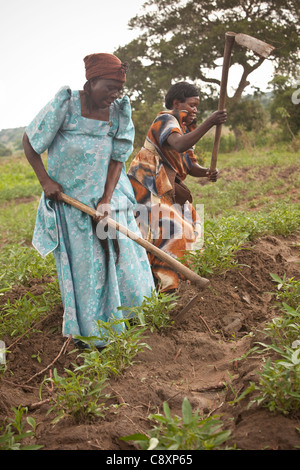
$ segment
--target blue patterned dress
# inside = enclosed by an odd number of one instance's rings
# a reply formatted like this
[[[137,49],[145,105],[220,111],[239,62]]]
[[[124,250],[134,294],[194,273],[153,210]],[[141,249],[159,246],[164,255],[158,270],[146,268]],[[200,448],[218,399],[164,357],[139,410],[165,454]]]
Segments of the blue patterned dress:
[[[145,295],[149,296],[154,286],[153,279],[146,251],[140,245],[124,236],[118,237],[120,251],[118,264],[111,239],[109,239],[109,263],[106,267],[106,255],[94,230],[91,217],[68,204],[47,199],[43,193],[39,204],[33,238],[33,245],[43,257],[52,252],[55,257],[64,310],[63,329],[63,336],[75,335],[88,336],[99,333],[95,326],[98,320],[109,321],[112,317],[120,319],[128,315],[128,311],[119,308],[140,305]],[[63,87],[47,105],[43,108],[26,129],[29,140],[34,150],[40,155],[48,149],[47,167],[49,176],[62,185],[64,193],[95,209],[104,191],[110,159],[125,162],[133,150],[134,129],[131,117],[131,106],[127,96],[114,102],[109,109],[109,121],[100,121],[81,117],[81,104],[79,91],[71,91],[69,87]],[[123,163],[121,175],[112,197],[111,206],[113,218],[140,236],[133,213],[136,201]],[[102,341],[98,341],[98,347],[106,344]],[[121,322],[120,330],[125,327]]]

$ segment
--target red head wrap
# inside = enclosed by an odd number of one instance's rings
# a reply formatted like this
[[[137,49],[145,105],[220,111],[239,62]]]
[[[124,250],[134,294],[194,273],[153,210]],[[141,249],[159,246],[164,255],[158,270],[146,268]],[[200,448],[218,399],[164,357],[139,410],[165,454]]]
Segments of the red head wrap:
[[[123,63],[115,56],[111,54],[101,53],[96,54],[92,54],[85,57],[84,60],[86,72],[86,79],[88,80],[95,77],[99,77],[103,79],[111,79],[118,80],[124,82],[126,81],[126,72],[128,68],[127,62]]]

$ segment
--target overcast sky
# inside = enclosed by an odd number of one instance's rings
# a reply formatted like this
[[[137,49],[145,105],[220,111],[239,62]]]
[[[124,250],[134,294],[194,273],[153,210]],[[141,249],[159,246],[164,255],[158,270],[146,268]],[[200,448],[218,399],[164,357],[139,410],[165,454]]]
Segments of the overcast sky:
[[[61,86],[68,85],[73,90],[82,89],[85,79],[83,58],[88,54],[96,52],[105,52],[112,53],[118,46],[127,44],[136,33],[128,29],[128,20],[140,12],[145,0],[8,0],[0,0],[0,52],[1,56],[0,81],[0,130],[26,126],[43,106],[51,99]],[[256,76],[261,86],[261,76],[265,84],[270,76],[270,63],[266,63]]]

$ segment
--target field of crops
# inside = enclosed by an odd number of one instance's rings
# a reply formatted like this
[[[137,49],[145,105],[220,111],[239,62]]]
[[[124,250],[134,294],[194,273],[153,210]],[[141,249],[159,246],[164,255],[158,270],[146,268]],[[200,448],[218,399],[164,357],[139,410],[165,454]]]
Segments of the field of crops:
[[[204,204],[204,249],[187,256],[191,269],[210,280],[210,286],[202,292],[200,299],[185,316],[177,317],[188,302],[198,293],[192,285],[183,282],[176,296],[151,296],[136,312],[137,323],[129,324],[125,334],[115,338],[109,325],[103,325],[112,344],[101,352],[97,350],[76,350],[72,342],[61,334],[63,312],[53,256],[41,259],[30,243],[41,189],[35,175],[23,156],[2,158],[0,164],[0,314],[0,344],[6,348],[0,355],[0,449],[85,450],[192,449],[283,450],[300,448],[300,299],[299,252],[300,242],[299,153],[283,147],[277,149],[242,151],[220,155],[218,164],[220,175],[218,183],[208,183],[198,179],[187,180],[196,204]]]

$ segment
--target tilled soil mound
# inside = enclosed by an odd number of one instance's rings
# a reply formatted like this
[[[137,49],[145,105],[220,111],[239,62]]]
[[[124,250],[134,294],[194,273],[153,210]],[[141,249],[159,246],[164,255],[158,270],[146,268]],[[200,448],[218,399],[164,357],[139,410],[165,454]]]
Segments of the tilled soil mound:
[[[136,450],[134,443],[121,442],[120,437],[139,432],[147,432],[151,427],[148,417],[151,413],[163,413],[162,404],[167,401],[173,414],[181,415],[181,407],[184,397],[188,398],[194,410],[199,409],[201,415],[206,416],[218,415],[232,434],[232,439],[225,444],[243,450],[288,450],[300,447],[300,415],[286,416],[256,406],[248,407],[249,398],[234,405],[230,404],[235,394],[239,395],[248,387],[249,383],[257,381],[261,362],[255,357],[240,361],[236,360],[248,351],[261,337],[264,324],[278,314],[272,293],[277,287],[269,274],[299,278],[299,250],[300,234],[286,238],[270,236],[262,237],[252,244],[247,245],[236,254],[239,266],[221,275],[211,276],[210,287],[201,292],[197,303],[181,319],[175,319],[187,304],[200,291],[184,282],[179,289],[179,299],[176,309],[172,311],[173,325],[157,333],[148,332],[145,340],[152,350],[146,348],[136,358],[136,362],[120,376],[110,380],[108,390],[117,402],[123,405],[107,412],[105,418],[86,423],[76,424],[70,419],[64,419],[54,426],[51,422],[54,416],[48,414],[49,402],[42,403],[39,394],[40,385],[44,377],[50,375],[55,366],[61,374],[77,360],[73,344],[68,344],[66,350],[61,350],[66,340],[60,333],[63,312],[60,306],[44,318],[38,326],[38,331],[33,330],[14,343],[7,358],[7,370],[0,380],[0,420],[13,416],[11,407],[26,406],[38,424],[36,444],[43,446],[43,450]],[[36,292],[42,287],[33,281],[30,289]],[[9,338],[3,338],[8,346],[14,342]],[[40,354],[41,362],[36,359],[37,350]]]

